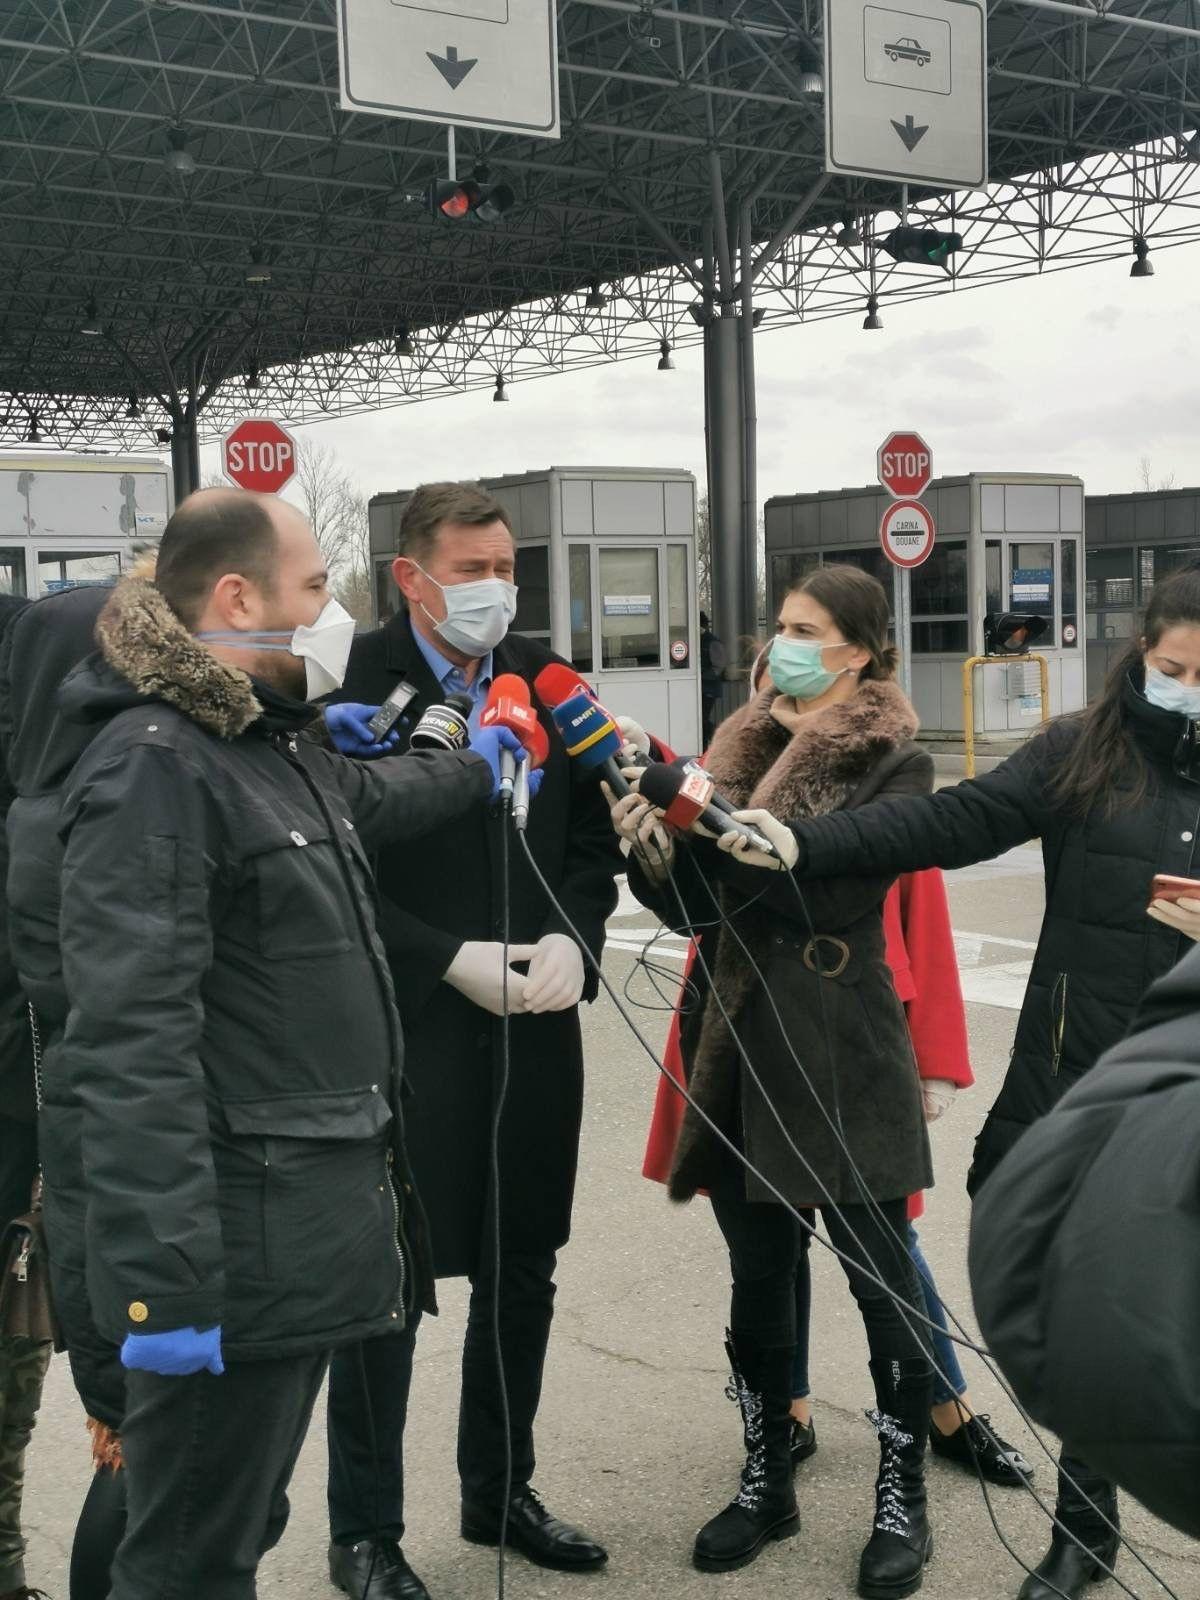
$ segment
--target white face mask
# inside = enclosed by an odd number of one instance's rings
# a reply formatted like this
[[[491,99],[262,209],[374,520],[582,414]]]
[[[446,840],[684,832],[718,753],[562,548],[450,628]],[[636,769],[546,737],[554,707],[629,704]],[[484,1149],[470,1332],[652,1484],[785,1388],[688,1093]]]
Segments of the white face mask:
[[[503,640],[516,615],[518,590],[514,584],[495,578],[450,585],[441,585],[418,565],[423,576],[441,590],[447,609],[446,619],[438,621],[421,605],[439,637],[450,646],[465,655],[475,658],[484,657]]]
[[[300,625],[291,632],[272,630],[252,633],[213,631],[194,635],[200,641],[220,644],[228,648],[284,651],[305,660],[307,699],[316,700],[340,687],[344,679],[355,632],[355,620],[335,599],[329,599],[313,624]]]
[[[1145,666],[1144,696],[1149,703],[1165,711],[1181,714],[1193,720],[1200,720],[1200,686],[1187,686],[1156,669],[1147,662]]]

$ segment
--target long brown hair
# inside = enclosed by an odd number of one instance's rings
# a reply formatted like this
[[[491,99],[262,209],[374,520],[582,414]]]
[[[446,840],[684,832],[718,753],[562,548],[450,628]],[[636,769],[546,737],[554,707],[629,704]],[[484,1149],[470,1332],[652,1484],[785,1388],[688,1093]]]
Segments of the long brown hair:
[[[1124,686],[1132,670],[1142,668],[1144,651],[1157,646],[1166,630],[1175,626],[1200,626],[1200,564],[1189,565],[1155,586],[1144,615],[1141,631],[1112,668],[1100,697],[1084,711],[1070,718],[1079,725],[1079,735],[1050,788],[1051,797],[1072,815],[1081,816],[1096,808],[1106,817],[1139,806],[1146,801],[1153,781],[1153,771],[1130,731],[1123,713]]]
[[[873,576],[860,568],[847,564],[823,565],[791,586],[787,593],[806,593],[829,613],[846,641],[869,652],[870,660],[860,675],[862,681],[894,678],[899,661],[899,652],[889,640],[890,608],[885,590]]]

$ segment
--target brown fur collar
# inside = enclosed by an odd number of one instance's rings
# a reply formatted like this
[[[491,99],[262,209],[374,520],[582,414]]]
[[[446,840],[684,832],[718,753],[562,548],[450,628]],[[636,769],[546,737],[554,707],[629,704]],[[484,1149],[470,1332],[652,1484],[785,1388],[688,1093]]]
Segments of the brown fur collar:
[[[96,634],[103,658],[140,693],[165,701],[211,732],[226,740],[236,738],[263,714],[248,675],[222,663],[189,633],[155,585],[143,577],[131,577],[120,582],[99,617]]]
[[[793,736],[769,715],[777,691],[767,690],[719,726],[705,761],[721,793],[740,805],[766,808],[783,821],[824,814],[844,807],[884,757],[911,739],[920,724],[912,707],[898,687],[890,681],[866,681],[852,698],[817,714]],[[711,993],[707,998],[700,1033],[689,1074],[689,1091],[717,1123],[727,1122],[738,1084],[737,1047],[725,1015],[736,1024],[756,981],[747,949],[761,968],[766,965],[774,923],[771,913],[720,891],[726,918],[735,914],[744,949],[722,924],[717,931],[715,956],[706,938],[708,964],[725,1013]],[[709,1182],[721,1159],[714,1136],[689,1105],[678,1138],[669,1184],[671,1198],[685,1201]]]

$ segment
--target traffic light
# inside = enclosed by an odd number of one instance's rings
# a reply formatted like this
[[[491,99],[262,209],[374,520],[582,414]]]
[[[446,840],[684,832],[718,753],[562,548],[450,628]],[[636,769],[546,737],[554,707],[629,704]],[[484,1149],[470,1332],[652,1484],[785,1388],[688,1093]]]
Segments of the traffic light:
[[[499,221],[515,202],[515,193],[508,184],[480,180],[474,178],[459,180],[437,180],[426,192],[426,201],[431,215],[457,221],[472,217],[479,222],[491,224]]]
[[[909,264],[947,266],[949,256],[961,248],[963,243],[962,236],[956,233],[946,233],[936,230],[902,226],[896,228],[881,243],[881,248],[897,262]]]
[[[996,614],[988,613],[984,619],[985,652],[990,656],[1027,654],[1031,644],[1044,634],[1048,625],[1046,617],[1033,614],[1007,613]]]

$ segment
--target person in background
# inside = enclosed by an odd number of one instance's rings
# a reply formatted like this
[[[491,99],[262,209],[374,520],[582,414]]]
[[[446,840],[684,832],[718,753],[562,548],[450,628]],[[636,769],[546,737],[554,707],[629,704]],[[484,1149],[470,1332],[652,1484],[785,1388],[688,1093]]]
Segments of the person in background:
[[[557,1252],[569,1239],[583,1101],[584,1069],[578,1006],[596,996],[598,980],[525,861],[500,812],[478,812],[434,830],[418,852],[385,848],[375,862],[381,901],[381,929],[406,1028],[409,1149],[430,1224],[435,1275],[469,1278],[471,1291],[463,1349],[457,1461],[461,1488],[461,1534],[475,1544],[507,1543],[537,1565],[573,1572],[599,1568],[608,1558],[599,1541],[551,1513],[533,1487],[534,1429],[553,1314]],[[393,575],[407,605],[383,627],[355,640],[343,695],[375,704],[406,679],[417,690],[408,723],[453,691],[468,695],[476,725],[494,677],[511,672],[530,684],[555,657],[543,644],[510,631],[516,614],[515,547],[508,515],[498,501],[474,483],[420,486],[405,507]],[[329,1404],[330,1575],[334,1584],[357,1598],[370,1570],[372,1600],[425,1600],[428,1590],[404,1558],[404,1434],[417,1326],[414,1319],[399,1339],[367,1340],[358,1355],[338,1354],[331,1369]],[[575,782],[565,748],[547,711],[538,709],[551,748],[526,837],[533,855],[594,959],[599,959],[621,860],[598,785]],[[510,931],[508,986],[512,1066],[499,1133],[499,1247],[491,1198],[491,1142],[495,1100],[503,1066],[503,864],[507,848]],[[497,1376],[496,1339],[501,1342],[509,1411],[507,1435]]]
[[[1139,634],[1117,662],[1100,697],[1084,711],[1056,719],[990,773],[923,797],[889,799],[837,815],[793,820],[794,873],[805,882],[856,873],[871,883],[882,873],[965,867],[1039,838],[1045,866],[1046,909],[1005,1082],[976,1142],[968,1187],[976,1194],[1019,1139],[1124,1036],[1149,985],[1169,971],[1200,934],[1197,902],[1150,901],[1156,874],[1195,878],[1200,814],[1200,571],[1192,566],[1155,585]],[[1021,1586],[1020,1600],[1078,1600],[1116,1559],[1118,1508],[1115,1486],[1083,1459],[1068,1437],[1060,1461],[1056,1526],[1048,1553]]]
[[[725,685],[724,675],[727,662],[727,654],[724,643],[714,634],[708,614],[700,611],[700,649],[702,720],[702,742],[705,750],[711,742],[717,710]]]

